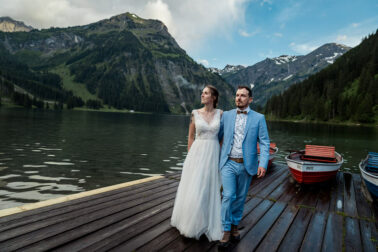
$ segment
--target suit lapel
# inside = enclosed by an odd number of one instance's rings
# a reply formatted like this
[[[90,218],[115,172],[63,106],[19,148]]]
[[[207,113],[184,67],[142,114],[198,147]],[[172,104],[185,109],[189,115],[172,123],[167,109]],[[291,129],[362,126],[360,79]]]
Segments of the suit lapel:
[[[236,110],[234,110],[231,117],[232,121],[232,132],[231,136],[233,139],[235,128],[236,114]]]
[[[249,125],[252,119],[252,111],[250,110],[247,116],[247,119],[244,132],[243,141],[244,143],[244,140],[247,134],[249,127]]]

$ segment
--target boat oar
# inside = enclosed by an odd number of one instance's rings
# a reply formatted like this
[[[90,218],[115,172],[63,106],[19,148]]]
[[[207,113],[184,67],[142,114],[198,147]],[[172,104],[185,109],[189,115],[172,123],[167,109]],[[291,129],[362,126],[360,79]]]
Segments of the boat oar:
[[[294,152],[302,154],[306,153],[302,150],[284,150],[287,152],[293,153]]]

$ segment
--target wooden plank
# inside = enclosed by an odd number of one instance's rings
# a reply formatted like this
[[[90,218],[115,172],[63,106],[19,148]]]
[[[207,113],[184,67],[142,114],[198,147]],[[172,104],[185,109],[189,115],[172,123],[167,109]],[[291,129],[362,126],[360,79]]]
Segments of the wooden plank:
[[[295,206],[292,206],[288,205],[285,210],[281,215],[269,232],[262,241],[260,245],[257,247],[256,251],[261,252],[272,251],[276,251],[278,248],[282,240],[294,219],[298,212],[299,208]]]
[[[344,213],[345,213],[349,216],[353,217],[357,217],[358,216],[356,204],[355,194],[354,185],[352,177],[353,176],[349,173],[343,173],[344,177]]]
[[[279,186],[272,191],[268,197],[273,200],[277,201],[280,197],[292,187],[293,183],[290,182],[292,178],[289,175]]]
[[[142,188],[151,184],[159,183],[162,180],[167,180],[164,178],[160,178],[162,179],[159,179],[148,182],[137,184],[121,188],[88,196],[81,198],[75,199],[57,204],[47,206],[22,212],[15,214],[4,216],[0,218],[0,223],[2,223],[17,219],[28,216],[32,216],[36,214],[40,214],[43,212],[49,211],[53,209],[61,208],[67,206],[81,202],[90,201],[97,198],[106,197],[113,194],[117,193],[121,193],[127,191],[134,190],[138,188]]]
[[[300,247],[312,214],[310,210],[305,208],[300,208],[300,209],[292,224],[284,238],[278,249],[278,251],[298,251]]]
[[[173,248],[177,247],[178,248],[182,248],[189,251],[204,251],[215,245],[215,243],[208,243],[207,239],[199,241],[198,242],[192,239],[191,240],[180,238],[177,239],[167,246],[164,250]],[[249,213],[259,205],[262,201],[262,199],[258,198],[250,198],[252,199],[247,199],[244,208],[243,214],[243,218],[239,225],[239,230],[241,230],[245,229],[245,224],[243,220],[248,213]]]
[[[29,224],[17,227],[0,233],[0,241],[2,241],[25,234],[30,232],[56,224],[76,217],[82,215],[84,208],[86,212],[91,213],[101,211],[101,209],[105,209],[110,208],[116,209],[116,206],[120,206],[122,210],[126,205],[126,203],[133,202],[128,206],[132,207],[137,203],[141,204],[146,197],[152,194],[154,194],[158,197],[166,194],[167,190],[172,189],[171,191],[174,192],[177,186],[176,183],[172,183],[163,187],[159,187],[154,190],[150,191],[143,192],[133,195],[129,197],[122,198],[105,202],[88,207],[79,209],[48,218],[41,221],[36,221]],[[137,201],[133,200],[137,199]]]
[[[336,176],[336,186],[334,193],[331,194],[331,200],[330,211],[338,212],[343,212],[344,206],[344,199],[343,195],[344,191],[344,177],[342,172],[338,172]]]
[[[140,247],[135,250],[137,251],[144,252],[157,251],[161,251],[163,247],[164,247],[171,242],[177,238],[180,234],[177,229],[172,228],[165,232],[161,235],[150,241]]]
[[[333,188],[331,186],[329,181],[318,193],[317,202],[315,207],[317,211],[319,211],[328,212],[330,207],[331,192]]]
[[[234,251],[253,251],[259,244],[271,227],[281,214],[286,207],[286,203],[280,202],[276,202],[266,213],[253,227],[252,229],[248,231],[240,242],[235,247]]]
[[[317,193],[319,190],[319,186],[321,185],[309,185],[301,184],[298,188],[298,192],[295,197],[293,197],[291,201],[288,203],[300,206],[307,206],[305,207],[315,208],[317,200]]]
[[[32,243],[41,242],[46,242],[48,247],[57,242],[56,240],[61,240],[61,245],[74,237],[77,238],[92,231],[89,227],[95,230],[128,217],[131,215],[142,211],[146,205],[152,207],[161,201],[165,202],[175,197],[176,187],[168,190],[129,202],[126,204],[120,204],[110,207],[106,210],[102,209],[99,211],[88,213],[84,210],[81,215],[79,215],[74,218],[58,223],[52,227],[47,227],[39,229],[33,232],[22,235],[6,241],[2,243],[2,247],[12,250],[24,247]],[[71,230],[70,235],[64,234],[60,234]],[[128,209],[132,206],[136,206],[134,208]],[[142,202],[146,204],[141,206]],[[47,239],[50,237],[54,237],[51,239]],[[102,226],[97,223],[100,222]],[[55,241],[50,241],[55,239]],[[128,211],[124,210],[129,209]]]
[[[324,232],[326,224],[326,220],[327,214],[324,212],[315,212],[312,217],[304,238],[301,248],[301,251],[313,251],[311,252],[321,251]]]
[[[331,212],[328,217],[322,246],[322,251],[325,252],[329,252],[342,251],[343,247],[343,234],[342,229],[343,231],[343,220],[342,216],[339,215]]]
[[[239,231],[240,233],[241,239],[243,239],[246,234],[260,219],[270,208],[273,204],[271,201],[267,200],[262,200],[261,203],[243,218],[239,225],[239,227],[241,227]],[[213,246],[209,251],[214,251],[212,252],[218,251],[218,250],[217,246]]]
[[[368,252],[375,252],[377,251],[378,243],[378,238],[377,231],[375,227],[373,222],[371,222],[364,220],[360,220],[361,233],[361,237],[363,246],[363,251]]]
[[[216,248],[218,244],[218,242],[210,242],[206,239],[199,239],[201,240],[197,241],[194,242],[184,250],[187,252],[204,252],[209,250],[212,248]]]
[[[81,251],[86,251],[90,252],[95,251],[110,251],[112,248],[116,251],[126,251],[122,249],[115,248],[124,242],[129,240],[129,239],[142,234],[148,230],[156,225],[160,225],[160,223],[168,219],[169,220],[171,216],[173,208],[169,208],[159,213],[158,213],[151,218],[146,218],[142,221],[135,225],[129,226],[126,222],[122,225],[118,224],[114,225],[118,231],[116,232],[110,229],[113,227],[109,227],[109,230],[112,234],[107,236],[107,238],[99,240],[98,242],[89,246]],[[101,232],[104,233],[104,231]]]
[[[307,193],[301,201],[299,201],[299,204],[310,208],[314,208],[315,209],[318,203],[319,194],[324,191],[328,193],[329,195],[329,186],[328,182],[324,183],[321,183],[317,185],[311,185],[311,186],[307,188]]]
[[[278,199],[278,201],[287,202],[287,203],[294,197],[295,197],[298,192],[298,187],[299,189],[300,185],[294,182],[295,183],[291,183],[289,179],[286,183],[289,185],[285,188],[285,190],[282,194]]]
[[[257,222],[270,208],[273,204],[271,201],[266,200],[262,200],[261,203],[250,212],[246,214],[244,219],[242,219],[239,225],[240,227],[240,233],[242,239],[250,229],[250,228],[254,226]]]
[[[242,221],[240,222],[238,226],[239,230],[242,230],[246,228],[245,226],[245,222],[243,222],[243,221],[248,214],[254,209],[262,202],[262,198],[249,198],[251,199],[247,199],[244,208]],[[200,241],[192,243],[186,250],[187,251],[199,252],[200,251],[206,251],[213,247],[214,248],[216,244],[215,242],[210,243],[206,240],[200,240]]]
[[[346,252],[351,251],[362,251],[362,245],[360,233],[359,223],[357,219],[348,217],[345,217],[345,228],[346,232],[345,237],[345,250]]]
[[[162,180],[161,182],[146,185],[146,187],[139,187],[133,190],[120,191],[114,191],[112,195],[110,192],[105,193],[105,197],[89,197],[93,200],[78,201],[72,202],[68,206],[65,202],[62,207],[57,208],[47,211],[43,209],[37,214],[30,216],[26,216],[8,221],[0,225],[0,233],[5,231],[11,229],[24,225],[35,222],[39,225],[44,224],[44,220],[54,217],[53,218],[56,222],[59,217],[55,218],[57,216],[89,207],[98,205],[103,206],[104,203],[111,202],[122,198],[126,199],[128,196],[130,201],[135,198],[142,197],[149,194],[153,193],[157,191],[161,191],[166,186],[176,186],[177,182]]]
[[[196,241],[195,240],[195,239],[185,237],[181,235],[174,240],[174,241],[170,243],[161,250],[167,252],[179,251],[183,251]]]
[[[270,181],[270,183],[257,193],[256,196],[265,198],[279,185],[283,183],[286,178],[287,180],[288,175],[289,175],[287,171],[283,171],[281,174],[272,181]]]
[[[146,231],[135,237],[119,245],[111,250],[112,251],[135,251],[137,248],[150,241],[161,235],[163,233],[171,229],[173,229],[170,224],[171,222],[171,218],[168,218],[168,219]]]
[[[40,250],[49,250],[54,249],[54,251],[77,251],[88,250],[91,246],[96,247],[96,246],[100,247],[108,245],[112,240],[117,238],[117,236],[122,235],[127,239],[139,234],[134,230],[139,227],[148,229],[147,228],[151,226],[146,225],[145,221],[148,221],[158,223],[167,218],[171,212],[171,207],[173,204],[173,199],[145,211],[141,208],[136,210],[134,215],[130,215],[122,219],[115,219],[103,218],[108,220],[106,224],[103,219],[82,226],[69,232],[62,233],[58,235],[33,244],[26,248],[31,251]]]
[[[257,185],[259,186],[253,186],[251,190],[250,189],[248,195],[255,195],[259,193],[260,191],[264,189],[271,184],[282,175],[285,171],[284,169],[280,169],[280,170],[269,176],[268,177],[260,178],[263,181]]]
[[[363,194],[361,190],[362,188],[362,182],[360,174],[353,174],[353,179],[355,191],[355,196],[357,208],[358,216],[361,218],[372,218],[372,212],[371,207]]]

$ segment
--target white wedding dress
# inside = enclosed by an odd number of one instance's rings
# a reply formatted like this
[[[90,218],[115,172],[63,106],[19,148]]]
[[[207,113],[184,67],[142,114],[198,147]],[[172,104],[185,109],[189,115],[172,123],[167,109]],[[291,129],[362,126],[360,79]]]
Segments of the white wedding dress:
[[[181,234],[187,237],[199,239],[202,234],[206,235],[209,241],[221,240],[223,234],[221,220],[221,197],[220,193],[221,181],[218,165],[219,163],[220,147],[218,139],[218,134],[220,123],[220,110],[217,109],[211,122],[209,123],[203,119],[197,110],[193,110],[194,119],[196,130],[196,137],[188,153],[184,163],[180,182],[176,196],[174,207],[171,220],[171,225],[177,228]]]

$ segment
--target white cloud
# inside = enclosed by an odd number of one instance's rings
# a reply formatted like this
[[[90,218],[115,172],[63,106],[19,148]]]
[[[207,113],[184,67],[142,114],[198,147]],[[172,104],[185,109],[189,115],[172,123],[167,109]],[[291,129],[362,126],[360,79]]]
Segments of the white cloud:
[[[209,62],[205,59],[200,59],[199,58],[198,63],[200,63],[206,67],[210,66],[209,65]]]
[[[94,0],[11,0],[0,0],[0,16],[9,16],[20,21],[24,21],[26,25],[31,25],[36,28],[63,27],[79,25],[83,25],[105,19],[115,15],[127,12],[134,13],[142,18],[153,19],[158,19],[164,22],[180,46],[187,50],[195,50],[201,48],[205,40],[212,36],[226,37],[230,37],[232,29],[244,23],[244,13],[246,4],[250,0],[183,0],[179,1],[175,0],[110,0],[106,1]]]
[[[292,50],[297,53],[302,54],[306,54],[327,43],[336,43],[343,44],[347,46],[354,47],[361,43],[362,39],[369,34],[373,33],[377,30],[378,17],[368,19],[364,20],[358,23],[353,23],[349,24],[332,34],[327,35],[323,37],[320,37],[315,40],[311,39],[311,41],[306,42],[293,42],[289,45]]]
[[[299,15],[303,15],[304,10],[305,11],[302,7],[302,3],[298,2],[295,3],[288,7],[283,9],[282,10],[278,15],[277,17],[277,21],[280,23],[285,23],[295,18]]]
[[[319,47],[321,45],[307,44],[306,43],[300,44],[296,44],[295,42],[291,42],[293,43],[290,43],[290,48],[297,53],[301,54],[305,54],[309,53]]]
[[[338,35],[336,39],[337,42],[342,43],[340,42],[345,42],[346,41],[348,37],[345,35]]]
[[[250,32],[250,33],[244,30],[240,29],[239,30],[239,34],[244,37],[251,37],[259,33],[259,30],[254,30],[256,31]]]
[[[276,32],[278,33],[274,33],[274,36],[279,37],[283,37],[283,35],[284,34],[280,33]]]

